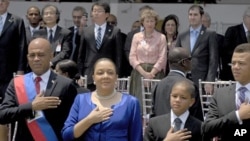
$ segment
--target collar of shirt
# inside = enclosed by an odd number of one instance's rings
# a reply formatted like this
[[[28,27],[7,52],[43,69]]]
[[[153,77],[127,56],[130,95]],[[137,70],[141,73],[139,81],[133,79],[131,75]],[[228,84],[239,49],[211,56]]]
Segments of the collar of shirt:
[[[7,12],[3,13],[5,14],[0,15],[2,18],[3,23],[5,23],[7,16]]]
[[[177,70],[171,70],[170,68],[170,72],[176,72],[184,76],[185,77],[186,77],[185,73],[181,71]]]
[[[95,32],[95,37],[97,37],[98,29],[100,27],[101,27],[102,31],[101,29],[101,35],[102,39],[105,32],[107,24],[106,22],[100,26],[99,25],[95,24],[95,30],[94,28]]]
[[[41,83],[41,90],[44,90],[45,91],[47,87],[48,82],[51,72],[51,70],[49,69],[43,74],[39,76],[42,78],[40,85]],[[32,78],[33,76],[33,79],[34,81],[37,76],[34,72]]]
[[[239,96],[237,96],[239,92],[239,88],[242,87],[246,87],[247,89],[248,90],[244,93],[247,95],[245,95],[249,100],[249,104],[250,102],[250,83],[248,83],[248,84],[244,86],[242,85],[238,82],[236,82],[235,96],[236,98],[235,97],[237,103],[237,97]]]
[[[189,115],[189,111],[187,109],[182,115],[178,116],[178,118],[180,118],[182,122],[181,127],[181,129],[183,129],[187,119]],[[171,115],[171,124],[173,128],[174,126],[174,121],[176,117],[177,119],[177,116],[176,116],[172,110],[172,108],[170,113]]]
[[[36,31],[40,29],[40,26],[38,26],[34,28],[33,27],[29,25],[30,30],[32,33],[33,30]]]
[[[243,25],[244,31],[246,35],[247,37],[248,35],[248,31],[249,31],[243,21]]]
[[[194,31],[198,31],[199,34],[202,26],[201,24],[198,28],[194,29],[194,28],[190,26],[190,32]]]
[[[57,28],[57,24],[51,28],[46,27],[48,35],[49,38],[49,32],[50,34],[49,30],[52,29],[53,31],[53,36],[54,38],[55,34]]]

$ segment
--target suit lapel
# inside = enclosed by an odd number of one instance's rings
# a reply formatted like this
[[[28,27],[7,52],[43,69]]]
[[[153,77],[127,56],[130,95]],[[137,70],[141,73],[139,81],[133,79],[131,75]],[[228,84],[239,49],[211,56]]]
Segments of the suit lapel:
[[[107,24],[106,26],[106,30],[105,30],[104,34],[101,45],[100,50],[102,48],[105,43],[108,39],[108,38],[110,35],[110,33],[112,33],[113,28],[111,28],[113,27]]]
[[[14,22],[14,16],[13,18],[12,14],[8,13],[3,27],[1,35],[3,35],[4,32],[7,31],[8,27],[10,27],[10,24],[11,26]]]
[[[57,76],[52,70],[48,81],[48,82],[45,94],[45,96],[51,96],[54,89],[57,84],[56,77]]]
[[[192,55],[196,49],[197,49],[200,42],[200,40],[201,42],[204,35],[205,31],[206,33],[206,28],[203,26],[202,26],[196,41],[194,47],[192,51]]]
[[[86,32],[85,36],[89,37],[91,45],[91,49],[95,51],[93,52],[98,52],[97,48],[96,47],[95,31],[95,25],[93,25],[89,27],[89,31],[87,32]]]
[[[62,28],[58,26],[57,26],[54,37],[54,41],[60,40],[59,39],[61,35],[61,32]]]
[[[242,39],[244,43],[247,43],[248,42],[247,39],[244,27],[243,28],[243,24],[239,27],[241,28],[239,32],[240,32],[240,37],[241,35],[240,39]]]

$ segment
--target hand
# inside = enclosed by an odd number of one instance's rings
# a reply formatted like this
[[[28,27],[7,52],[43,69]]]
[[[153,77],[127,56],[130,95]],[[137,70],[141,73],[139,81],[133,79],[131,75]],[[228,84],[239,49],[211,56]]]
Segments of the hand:
[[[206,94],[213,94],[213,85],[211,84],[205,84],[204,86]]]
[[[173,127],[171,127],[167,133],[167,134],[164,140],[162,141],[185,141],[192,137],[191,135],[191,131],[189,131],[185,128],[186,129],[182,129],[176,132],[175,133]]]
[[[85,82],[84,81],[83,79],[78,79],[77,82],[79,86],[83,87]]]
[[[93,125],[94,123],[98,123],[103,121],[108,120],[113,113],[113,110],[110,108],[105,108],[101,109],[98,107],[96,107],[96,108],[92,110],[90,114],[89,113],[88,118],[92,121]]]
[[[32,110],[38,110],[51,109],[56,108],[60,105],[61,101],[58,97],[44,97],[44,91],[42,91],[42,92],[38,94],[32,102]]]
[[[239,111],[239,116],[241,120],[250,119],[250,105],[247,100],[246,102],[245,100],[245,102],[241,104],[238,113]]]
[[[153,79],[154,77],[154,75],[153,74],[149,72],[145,72],[143,75],[144,78],[147,79]]]

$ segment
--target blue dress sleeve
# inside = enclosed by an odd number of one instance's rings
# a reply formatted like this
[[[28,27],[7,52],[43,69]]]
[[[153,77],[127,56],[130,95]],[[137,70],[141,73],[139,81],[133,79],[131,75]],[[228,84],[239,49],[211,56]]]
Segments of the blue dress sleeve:
[[[131,96],[132,98],[129,100],[131,101],[129,105],[131,106],[130,108],[132,112],[132,115],[130,121],[129,129],[128,134],[129,132],[129,138],[128,136],[129,141],[142,141],[142,119],[140,110],[140,106],[139,102],[136,98]]]

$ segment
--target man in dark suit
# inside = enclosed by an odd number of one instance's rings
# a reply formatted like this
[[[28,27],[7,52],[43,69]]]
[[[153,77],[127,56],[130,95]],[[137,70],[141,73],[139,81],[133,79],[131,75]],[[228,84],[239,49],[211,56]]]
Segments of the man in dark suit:
[[[51,44],[54,54],[54,56],[52,60],[51,61],[51,67],[54,68],[56,64],[60,61],[64,59],[69,59],[72,49],[72,34],[70,31],[70,30],[58,26],[58,23],[60,19],[60,12],[56,6],[52,5],[46,5],[42,10],[42,17],[44,22],[46,26],[46,28],[39,30],[34,32],[34,38],[41,37],[42,37],[49,40]]]
[[[86,28],[83,33],[81,39],[81,44],[79,52],[78,65],[80,72],[82,76],[87,75],[88,77],[88,89],[93,90],[95,90],[95,86],[92,78],[94,65],[95,61],[99,59],[104,57],[109,58],[113,61],[114,61],[117,68],[118,74],[119,74],[121,68],[122,56],[122,46],[120,30],[119,28],[107,24],[106,20],[108,17],[110,13],[110,8],[109,4],[101,2],[98,2],[93,4],[91,11],[92,11],[92,17],[95,23],[92,25]]]
[[[39,8],[35,6],[30,6],[32,7],[29,7],[27,11],[26,18],[28,21],[29,22],[27,27],[25,28],[26,32],[26,36],[27,44],[29,44],[32,39],[34,32],[41,29],[42,27],[40,25],[41,17],[40,13],[40,9]]]
[[[4,94],[8,85],[10,81],[13,77],[13,73],[15,73],[19,75],[24,73],[25,69],[27,65],[26,57],[27,49],[25,34],[25,28],[23,20],[21,18],[14,15],[8,12],[7,11],[9,4],[9,0],[5,0],[0,2],[1,7],[0,10],[0,64],[0,104],[4,98]],[[0,124],[0,139],[4,140],[4,137],[1,137],[1,135],[2,135],[6,137],[8,136],[4,133],[4,130]]]
[[[148,126],[145,131],[144,137],[144,141],[178,141],[182,140],[197,141],[201,141],[202,138],[201,133],[201,121],[197,119],[189,114],[188,110],[192,105],[195,101],[195,88],[192,82],[188,80],[183,79],[183,80],[176,82],[171,91],[170,98],[171,109],[170,113],[159,116],[149,119],[149,123]]]
[[[204,11],[202,7],[198,5],[193,5],[189,8],[188,13],[190,27],[188,30],[182,33],[177,37],[177,41],[176,46],[179,47],[186,47],[190,52],[192,59],[192,63],[191,78],[190,78],[198,87],[198,80],[200,79],[204,81],[214,81],[216,77],[219,58],[218,60],[218,50],[216,38],[216,34],[214,31],[210,31],[206,29],[207,28],[202,25],[202,16],[204,13]],[[208,93],[212,93],[213,89],[212,85],[206,83],[205,87],[205,91]]]
[[[131,72],[129,68],[131,67],[127,59],[126,58],[124,51],[122,54],[122,63],[120,75],[119,77],[126,77],[130,76]],[[111,13],[107,19],[107,24],[111,25],[112,26],[117,26],[118,22],[117,24],[117,19],[115,15],[112,14]],[[122,50],[124,50],[124,46],[127,35],[125,33],[121,32],[122,46]]]
[[[156,85],[152,92],[153,95],[152,100],[152,117],[158,116],[169,113],[171,111],[170,102],[170,96],[171,90],[174,84],[177,82],[184,80],[188,80],[186,77],[186,73],[190,71],[191,69],[191,59],[189,51],[185,48],[173,48],[169,53],[168,59],[170,64],[170,73]],[[189,110],[191,115],[203,121],[203,117],[201,109],[200,99],[198,93],[198,89],[196,89],[195,102]]]
[[[72,39],[72,52],[70,56],[70,59],[77,63],[78,56],[80,43],[80,33],[82,33],[83,32],[79,30],[83,30],[87,25],[87,13],[85,9],[86,8],[84,8],[80,6],[77,6],[73,9],[72,14],[72,15],[74,26],[70,27],[69,29],[73,34],[71,41]]]
[[[248,141],[250,137],[250,106],[249,102],[250,96],[250,75],[249,71],[250,67],[250,43],[245,43],[237,46],[233,52],[232,61],[232,66],[231,66],[234,78],[236,80],[236,84],[220,88],[218,88],[211,100],[209,106],[209,110],[207,114],[203,126],[202,124],[203,137],[204,141],[208,140],[214,136],[218,136],[221,141],[237,140],[244,141]],[[243,129],[247,133],[242,134]]]
[[[221,76],[225,75],[222,72],[222,53],[224,52],[223,47],[224,40],[224,36],[220,34],[216,33],[216,39],[218,47],[219,57],[218,55],[219,60],[218,64],[217,77],[221,79]],[[202,17],[202,24],[207,28],[209,28],[211,24],[211,18],[209,14],[210,13],[205,12]]]
[[[62,76],[56,74],[50,70],[50,61],[53,57],[53,52],[48,41],[42,38],[38,38],[31,41],[29,45],[27,59],[28,57],[28,62],[33,72],[26,74],[22,76],[15,77],[10,83],[7,89],[5,94],[5,98],[0,106],[0,123],[5,124],[12,123],[16,121],[18,122],[16,129],[17,129],[16,134],[15,141],[24,141],[43,140],[55,140],[62,141],[61,132],[60,132],[67,117],[72,104],[77,93],[76,89],[73,84],[72,80]],[[40,77],[40,82],[35,82],[37,77]],[[34,127],[34,123],[40,126],[38,127]],[[40,132],[43,136],[36,135]],[[38,122],[42,120],[44,121],[42,123]],[[51,138],[54,136],[56,138]],[[45,130],[44,132],[43,127]]]
[[[250,33],[247,31],[250,31],[250,8],[248,7],[245,11],[243,15],[243,23],[238,25],[232,26],[227,29],[225,34],[225,38],[222,57],[222,63],[223,67],[222,74],[222,80],[234,80],[231,69],[230,65],[233,52],[236,46],[240,44],[250,42],[250,41],[248,41],[247,37],[250,37]]]

